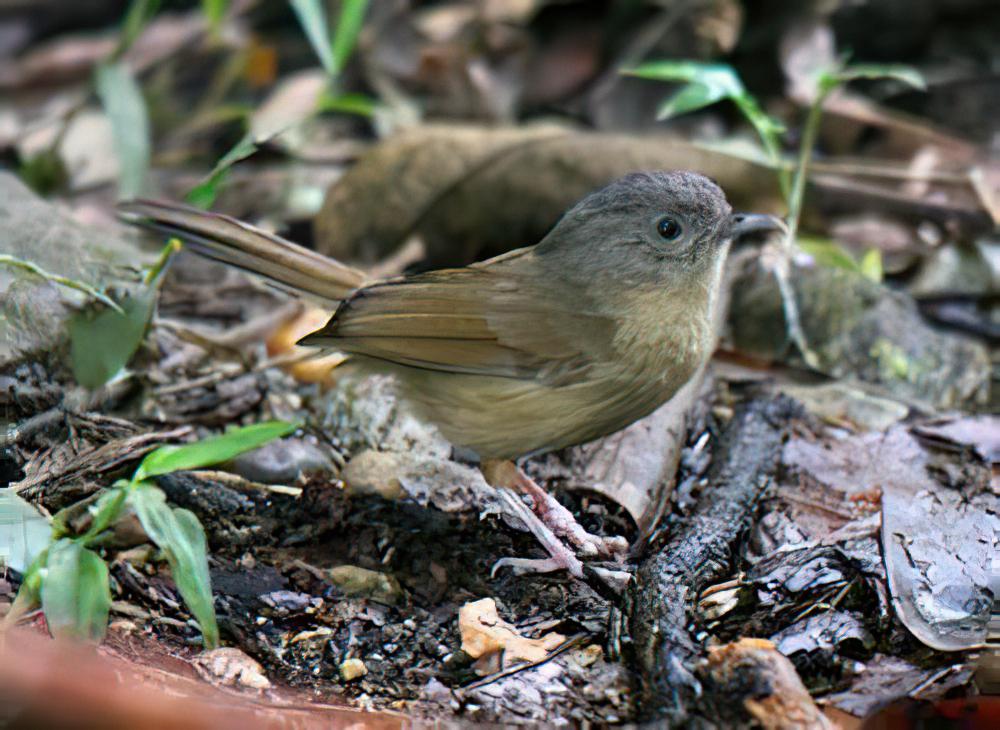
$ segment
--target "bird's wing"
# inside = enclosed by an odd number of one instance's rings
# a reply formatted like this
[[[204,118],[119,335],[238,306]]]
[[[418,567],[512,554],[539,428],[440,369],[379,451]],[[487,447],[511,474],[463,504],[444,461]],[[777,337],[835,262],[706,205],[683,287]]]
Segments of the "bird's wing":
[[[537,266],[530,249],[519,250],[477,266],[431,272],[364,287],[343,303],[326,327],[304,338],[301,344],[326,346],[406,366],[451,372],[541,380],[555,385],[607,356],[614,333],[614,322],[595,310],[586,291],[558,298]]]

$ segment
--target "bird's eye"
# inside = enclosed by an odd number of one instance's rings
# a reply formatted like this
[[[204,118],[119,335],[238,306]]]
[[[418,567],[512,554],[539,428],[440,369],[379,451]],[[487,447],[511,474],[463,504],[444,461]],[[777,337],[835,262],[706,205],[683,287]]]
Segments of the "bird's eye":
[[[671,217],[664,217],[657,222],[657,231],[662,238],[666,240],[675,240],[681,235],[682,229],[677,220]]]

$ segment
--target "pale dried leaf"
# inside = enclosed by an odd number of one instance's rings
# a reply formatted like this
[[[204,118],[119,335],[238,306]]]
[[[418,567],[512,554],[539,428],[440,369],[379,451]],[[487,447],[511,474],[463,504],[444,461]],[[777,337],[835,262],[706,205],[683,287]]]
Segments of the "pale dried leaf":
[[[532,639],[521,636],[516,627],[508,623],[499,617],[495,601],[491,597],[462,605],[459,614],[459,626],[462,639],[462,648],[470,657],[477,658],[501,655],[502,666],[506,667],[519,662],[537,662],[545,659],[550,652],[565,641],[566,637],[552,631],[537,639]]]

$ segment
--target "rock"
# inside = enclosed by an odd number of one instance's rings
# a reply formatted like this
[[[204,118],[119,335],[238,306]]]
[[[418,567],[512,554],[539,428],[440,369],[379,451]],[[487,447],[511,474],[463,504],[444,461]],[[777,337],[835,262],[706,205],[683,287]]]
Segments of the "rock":
[[[804,404],[807,410],[825,420],[835,423],[848,422],[862,430],[870,430],[883,431],[906,417],[910,409],[903,404],[893,400],[869,394],[860,389],[841,382],[833,382],[816,385],[783,384],[777,389]]]
[[[348,494],[378,494],[388,499],[408,498],[423,506],[430,505],[445,512],[480,511],[495,501],[495,490],[487,484],[479,470],[444,458],[410,453],[367,450],[354,456],[341,473]]]
[[[261,690],[269,689],[272,685],[263,672],[262,666],[239,649],[230,647],[221,647],[203,653],[194,658],[193,665],[201,677],[216,686],[233,687]]]
[[[268,484],[288,484],[294,482],[304,473],[332,473],[335,469],[332,460],[317,444],[303,439],[287,438],[270,442],[259,448],[236,457],[231,464],[232,471],[251,481]]]
[[[155,251],[140,247],[138,238],[116,230],[94,228],[78,222],[55,206],[39,198],[12,174],[0,172],[0,253],[31,262],[48,272],[80,281],[99,290],[110,288],[131,290],[140,280],[140,267],[151,263],[155,257]],[[30,358],[59,351],[67,342],[67,319],[87,302],[85,294],[56,284],[24,270],[0,263],[0,369]]]
[[[398,581],[392,576],[384,573],[350,565],[341,565],[325,571],[330,581],[343,590],[347,596],[369,598],[374,601],[388,605],[397,605],[403,601],[404,597],[403,590]]]
[[[990,380],[990,363],[986,347],[970,339],[932,329],[922,318],[912,297],[874,282],[854,272],[829,267],[795,265],[790,277],[795,293],[807,342],[819,360],[818,370],[833,377],[877,384],[894,397],[939,409],[986,402]],[[773,275],[759,266],[756,258],[744,260],[733,281],[729,322],[732,340],[739,351],[775,361],[786,357],[790,348],[780,297]]]
[[[382,451],[404,453],[420,456],[448,458],[453,448],[434,426],[420,421],[397,397],[395,385],[391,377],[375,375],[366,377],[350,376],[343,378],[331,393],[326,417],[323,426],[328,433],[336,434],[342,448],[352,454],[372,447]]]
[[[344,681],[349,682],[359,678],[367,674],[367,668],[363,661],[356,658],[346,660],[340,664],[340,674]]]
[[[390,452],[381,452],[373,450],[366,450],[354,456],[341,473],[346,485],[346,490],[349,494],[360,495],[375,494],[389,500],[395,500],[403,497],[403,489],[398,477],[401,470],[400,455]]]

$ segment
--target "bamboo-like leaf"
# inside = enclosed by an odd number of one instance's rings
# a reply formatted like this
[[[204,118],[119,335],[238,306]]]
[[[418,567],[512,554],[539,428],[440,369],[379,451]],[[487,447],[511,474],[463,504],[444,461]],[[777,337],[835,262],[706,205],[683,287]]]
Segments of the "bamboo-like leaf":
[[[24,573],[21,585],[9,610],[3,620],[3,627],[13,626],[22,616],[40,606],[41,602],[40,594],[42,583],[42,573],[48,561],[49,547],[45,547],[36,557]]]
[[[874,64],[863,63],[848,65],[835,71],[830,75],[837,81],[841,83],[859,79],[893,79],[919,90],[926,90],[926,81],[921,73],[913,67],[901,64]]]
[[[49,549],[47,562],[42,579],[40,594],[42,608],[51,633],[57,638],[67,638],[99,642],[105,636],[111,602],[108,571],[106,564],[97,554],[73,540],[64,538],[56,541]]]
[[[229,3],[228,0],[201,0],[201,4],[202,12],[206,19],[213,33],[217,33],[221,26],[222,21],[228,8]]]
[[[201,627],[205,649],[218,647],[219,636],[212,598],[207,558],[207,547],[204,531],[194,514],[185,509],[171,509],[166,503],[164,493],[150,482],[138,482],[130,488],[128,499],[148,536],[162,550],[170,566],[172,575],[182,597]]]
[[[860,273],[860,268],[858,263],[852,255],[842,247],[831,240],[811,237],[799,237],[798,242],[799,247],[811,256],[816,262],[822,266],[837,268]]]
[[[667,99],[657,110],[657,119],[661,120],[700,109],[713,104],[728,97],[719,89],[696,81],[688,84],[675,94]]]
[[[338,74],[342,71],[355,47],[363,22],[369,0],[343,0],[339,17],[332,43],[333,75]]]
[[[330,29],[323,0],[290,0],[291,5],[323,67],[330,76],[335,76],[338,71],[330,36]]]
[[[370,117],[374,115],[377,105],[375,100],[363,94],[355,93],[334,94],[324,93],[320,98],[318,105],[318,111],[331,111],[356,114],[360,116]]]
[[[127,496],[126,489],[128,483],[120,480],[114,488],[104,491],[91,508],[93,512],[92,522],[89,528],[82,538],[82,542],[86,543],[99,535],[111,526],[121,514]]]
[[[748,93],[735,70],[730,65],[683,60],[679,61],[656,61],[643,64],[635,68],[623,70],[623,74],[646,79],[674,82],[687,82],[685,86],[661,105],[657,113],[657,118],[662,119],[697,110],[726,99],[736,104],[744,116],[754,127],[773,162],[779,158],[780,134],[785,130],[781,122],[766,114],[753,96]]]
[[[193,443],[179,446],[170,445],[161,447],[146,455],[136,472],[133,481],[137,482],[159,475],[181,470],[195,469],[227,461],[244,452],[257,448],[274,439],[287,435],[297,428],[296,424],[280,421],[271,421],[233,429],[221,435]]]

